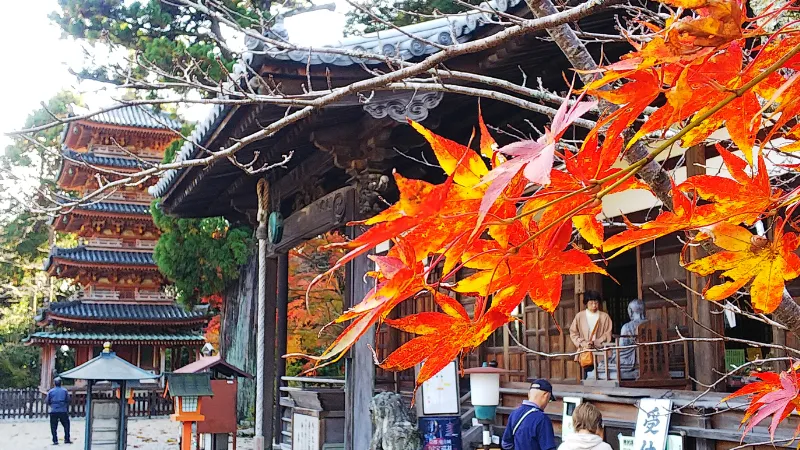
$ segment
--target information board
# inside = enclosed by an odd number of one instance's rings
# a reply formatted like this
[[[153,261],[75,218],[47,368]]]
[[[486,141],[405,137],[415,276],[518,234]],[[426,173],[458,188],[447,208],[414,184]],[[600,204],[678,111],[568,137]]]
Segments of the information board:
[[[424,382],[421,387],[422,399],[422,411],[423,415],[449,415],[460,414],[458,377],[457,370],[457,363],[453,361],[430,379]]]
[[[292,450],[320,450],[320,421],[318,417],[301,414],[294,412],[292,420]]]

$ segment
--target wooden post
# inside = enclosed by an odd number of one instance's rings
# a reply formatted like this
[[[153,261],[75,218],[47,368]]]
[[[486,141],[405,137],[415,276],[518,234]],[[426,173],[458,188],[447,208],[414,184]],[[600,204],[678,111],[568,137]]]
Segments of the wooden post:
[[[705,278],[694,273],[687,271],[687,283],[690,288],[687,292],[687,298],[691,316],[693,320],[691,327],[693,337],[709,338],[716,337],[714,333],[724,334],[724,327],[721,314],[712,314],[712,309],[719,309],[716,305],[696,294],[701,292],[706,284]],[[711,342],[692,342],[690,347],[693,375],[696,380],[704,385],[710,385],[717,381],[720,373],[724,373],[724,348],[721,343]],[[687,177],[706,173],[705,147],[696,145],[686,152]],[[690,262],[703,256],[701,247],[693,246],[689,248],[688,256]],[[722,390],[725,386],[721,384],[717,386],[717,390]],[[702,385],[696,389],[705,389]]]
[[[276,390],[274,424],[274,438],[276,443],[280,444],[282,437],[283,424],[280,403],[281,393],[281,389],[284,385],[282,379],[286,374],[286,361],[283,357],[287,351],[288,310],[289,292],[288,284],[289,270],[289,262],[288,253],[280,253],[277,257],[277,315],[276,348],[277,352],[276,359],[276,375],[275,377],[277,384]]]
[[[274,257],[267,259],[266,278],[265,333],[263,342],[258,342],[257,345],[263,345],[265,354],[263,372],[264,387],[263,402],[263,417],[262,428],[264,435],[264,449],[269,448],[273,442],[274,410],[276,401],[275,392],[276,357],[275,352],[276,325],[277,281],[277,261]]]
[[[375,335],[374,325],[354,344],[346,360],[345,375],[346,417],[345,426],[345,450],[364,450],[370,448],[372,433],[369,406],[374,393],[375,370],[372,354],[370,347],[374,347]],[[347,264],[346,269],[346,307],[351,307],[360,302],[369,291],[371,287],[365,280],[365,274],[373,269],[371,260],[366,255],[362,255]],[[357,237],[358,231],[353,227],[348,227],[348,234],[351,239]]]

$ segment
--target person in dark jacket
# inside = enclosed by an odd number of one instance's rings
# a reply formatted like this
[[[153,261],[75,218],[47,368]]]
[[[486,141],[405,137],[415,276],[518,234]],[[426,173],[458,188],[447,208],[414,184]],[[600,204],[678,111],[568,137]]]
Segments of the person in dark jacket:
[[[67,390],[61,387],[61,379],[57,377],[54,381],[55,386],[47,393],[46,402],[50,409],[50,423],[53,445],[58,445],[58,439],[57,435],[58,423],[60,422],[64,429],[65,437],[64,442],[71,445],[69,415],[68,410],[71,399],[70,395]]]
[[[511,413],[503,436],[501,445],[503,450],[553,450],[557,448],[552,422],[543,411],[547,404],[554,399],[552,391],[552,386],[547,380],[537,379],[532,382],[528,395],[528,400],[523,401],[522,405]]]

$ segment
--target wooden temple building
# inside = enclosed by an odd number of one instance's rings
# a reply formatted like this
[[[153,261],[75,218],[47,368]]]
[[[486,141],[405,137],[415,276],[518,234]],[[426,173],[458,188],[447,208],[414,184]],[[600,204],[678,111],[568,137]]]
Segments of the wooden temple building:
[[[56,355],[65,344],[73,352],[76,366],[85,363],[100,354],[104,342],[111,342],[118,356],[139,367],[157,374],[175,368],[194,360],[204,342],[201,330],[207,319],[202,311],[188,311],[178,305],[164,290],[165,281],[153,259],[153,251],[159,235],[150,213],[151,198],[146,191],[148,183],[103,192],[89,203],[70,208],[67,212],[52,219],[51,224],[56,232],[75,234],[79,245],[73,248],[52,247],[44,268],[52,277],[72,279],[79,287],[79,292],[66,301],[52,303],[37,316],[37,324],[41,329],[30,336],[26,342],[42,347],[41,389],[45,391],[51,387]],[[62,135],[63,157],[56,184],[62,191],[82,197],[97,190],[101,183],[108,182],[161,161],[166,147],[178,138],[174,131],[181,124],[167,116],[143,108],[127,107],[70,123]]]
[[[224,157],[208,165],[167,172],[149,192],[160,198],[167,213],[181,217],[224,216],[232,221],[257,226],[257,183],[262,176],[269,182],[269,211],[282,213],[283,236],[268,243],[265,383],[268,394],[274,379],[281,383],[279,393],[286,389],[285,368],[287,292],[287,251],[305,240],[330,230],[341,230],[352,237],[363,231],[345,223],[372,215],[398,197],[391,176],[392,169],[407,177],[442,183],[445,177],[441,169],[425,162],[436,160],[424,139],[406,123],[409,117],[448,139],[466,143],[477,123],[477,98],[443,92],[375,91],[367,97],[348,96],[240,150],[235,157],[244,165],[256,160],[252,167],[279,161],[282,155],[294,152],[289,164],[257,176],[248,175]],[[678,262],[682,244],[678,236],[668,236],[611,260],[607,269],[619,283],[594,275],[564,277],[562,300],[553,317],[527,301],[516,312],[522,321],[498,330],[468,361],[472,366],[489,359],[518,374],[504,376],[501,409],[495,432],[501,434],[506,415],[526,397],[529,377],[547,377],[555,386],[557,396],[577,396],[596,403],[604,413],[607,440],[617,449],[617,433],[633,434],[639,398],[671,398],[676,409],[670,432],[680,434],[686,449],[721,449],[739,446],[741,404],[720,405],[724,390],[738,387],[720,382],[705,390],[734,364],[767,356],[767,348],[749,349],[732,342],[681,342],[641,355],[641,371],[636,379],[598,383],[580,379],[579,368],[572,357],[544,357],[532,352],[567,353],[575,350],[567,331],[572,318],[583,306],[583,293],[590,289],[600,291],[617,333],[628,319],[627,306],[635,298],[643,299],[649,324],[665,337],[707,337],[714,333],[792,346],[797,343],[784,332],[737,315],[737,325],[726,324],[718,307],[695,294],[706,281],[683,270]],[[381,70],[382,62],[343,55],[276,50],[254,40],[236,71],[242,83],[262,92],[304,93],[310,81],[314,89],[334,88],[371,77],[370,69]],[[377,335],[369,331],[345,357],[346,450],[367,450],[370,441],[369,400],[377,389],[411,394],[414,372],[388,373],[375,369],[371,347],[382,357],[412,337],[384,326]],[[516,83],[539,78],[543,86],[563,93],[570,66],[558,47],[539,35],[518,37],[496,47],[450,59],[448,69],[489,75]],[[439,51],[439,47],[489,36],[503,29],[478,15],[468,14],[343,40],[336,47],[418,61]],[[285,105],[217,105],[177,155],[180,160],[199,156],[206,148],[221,149],[285,116]],[[227,293],[220,349],[226,359],[255,373],[255,332],[255,326],[258,265],[254,258],[242,271],[240,282]],[[550,118],[508,104],[485,99],[480,102],[485,121],[508,132],[494,134],[500,146],[519,139],[512,135],[544,128]],[[614,226],[622,227],[622,213],[635,223],[658,213],[657,199],[641,192],[609,195],[604,212]],[[660,162],[678,178],[722,165],[713,146],[676,150]],[[284,449],[292,448],[286,413],[292,402],[266,394],[264,421],[274,425],[266,437]],[[347,264],[347,307],[361,300],[367,288],[363,276],[375,266],[364,256]],[[578,25],[584,33],[603,33],[614,29],[616,11],[583,18]],[[592,54],[613,60],[630,49],[625,43],[589,44]],[[488,9],[530,17],[524,2],[517,0],[490,0]],[[432,299],[422,297],[399,304],[397,312],[405,315],[436,308]],[[757,427],[745,442],[770,441],[765,427]],[[546,408],[558,428],[561,420],[561,402],[555,402]],[[469,395],[462,396],[465,430],[470,428]],[[470,313],[475,299],[461,296],[460,300]],[[468,81],[447,81],[468,86]]]

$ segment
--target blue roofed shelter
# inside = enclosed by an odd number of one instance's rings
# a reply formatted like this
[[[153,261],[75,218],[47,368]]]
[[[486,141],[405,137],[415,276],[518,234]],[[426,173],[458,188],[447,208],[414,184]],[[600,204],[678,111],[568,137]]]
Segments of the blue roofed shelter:
[[[126,432],[127,416],[126,390],[128,383],[151,379],[155,379],[161,377],[141,369],[119,357],[111,349],[111,344],[107,341],[100,355],[81,365],[60,374],[61,378],[87,381],[85,442],[84,446],[85,450],[125,450],[127,446],[127,436]],[[92,399],[92,387],[99,381],[109,381],[118,385],[119,399]]]

